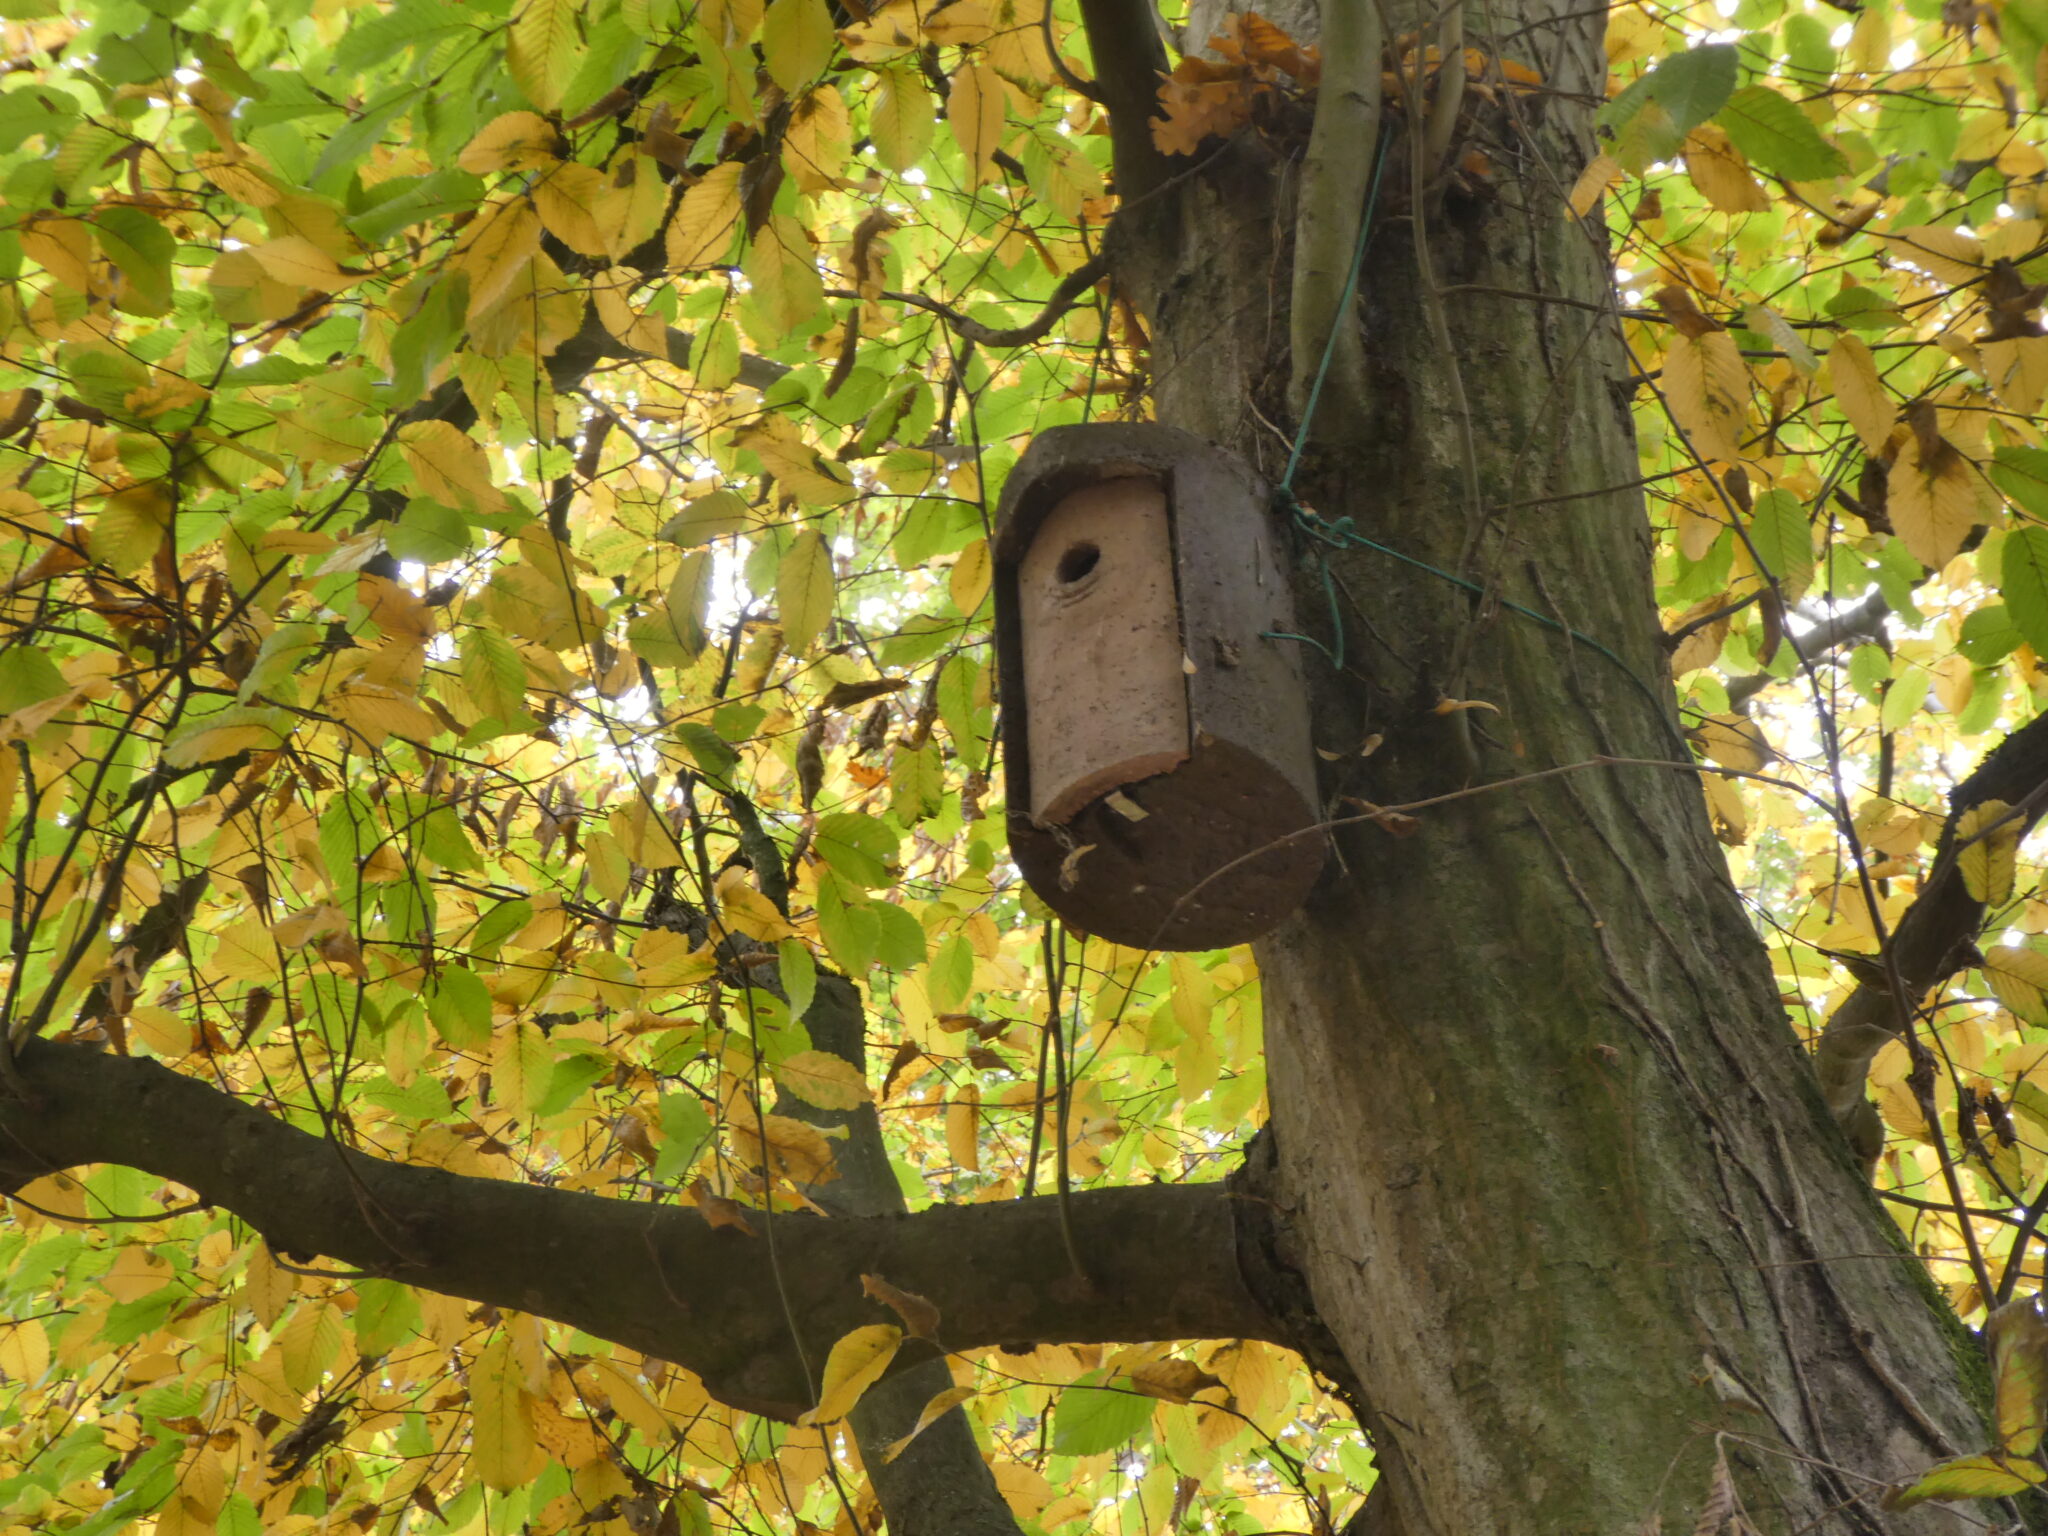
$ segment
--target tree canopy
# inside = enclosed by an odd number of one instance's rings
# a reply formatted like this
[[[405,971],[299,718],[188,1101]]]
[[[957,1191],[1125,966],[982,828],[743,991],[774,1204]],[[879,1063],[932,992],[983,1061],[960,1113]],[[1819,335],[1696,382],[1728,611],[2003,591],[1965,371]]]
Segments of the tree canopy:
[[[1008,866],[991,652],[992,507],[1026,442],[1049,426],[1147,415],[1148,323],[1109,276],[1120,210],[1091,42],[1070,0],[398,0],[0,0],[0,979],[0,1095],[35,1108],[75,1088],[99,1113],[0,1155],[0,1530],[93,1533],[870,1531],[889,1447],[843,1430],[862,1391],[912,1353],[945,1360],[924,1424],[959,1408],[1025,1530],[1333,1530],[1375,1478],[1351,1410],[1234,1299],[1219,1192],[1265,1112],[1259,974],[1247,951],[1158,955],[1063,931]],[[1964,1322],[2041,1288],[2048,1167],[2048,908],[2027,846],[2048,764],[2048,485],[2043,3],[1630,2],[1612,7],[1599,152],[1551,197],[1610,230],[1672,679],[1706,799],[1827,1096]],[[1148,132],[1171,177],[1238,135],[1307,147],[1322,56],[1270,19],[1168,11],[1177,52]],[[1389,120],[1545,112],[1548,42],[1470,49],[1452,35],[1389,39],[1380,84]],[[1515,141],[1491,130],[1375,191],[1379,239],[1446,190],[1482,200]],[[916,1229],[895,1214],[1059,1191],[1056,1215]],[[1124,1212],[1171,1197],[1186,1252],[1126,1253]],[[1114,1273],[1177,1270],[1174,1304],[1122,1315]],[[659,1249],[655,1292],[599,1295],[619,1251]],[[1930,1492],[2006,1494],[2042,1475],[2009,1461]],[[2030,1454],[2043,1410],[2014,1386],[1999,1447]],[[550,1242],[566,1195],[610,1197],[575,1209],[613,1251]],[[1328,810],[1406,837],[1431,810],[1349,803]],[[795,1329],[802,1371],[763,1373]],[[1309,666],[1339,642],[1315,615]]]

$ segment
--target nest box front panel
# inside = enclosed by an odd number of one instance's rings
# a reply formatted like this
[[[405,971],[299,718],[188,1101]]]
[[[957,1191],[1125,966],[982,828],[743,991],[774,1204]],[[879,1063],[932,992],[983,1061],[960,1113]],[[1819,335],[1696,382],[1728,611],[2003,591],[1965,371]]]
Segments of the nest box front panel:
[[[1127,476],[1088,486],[1063,498],[1047,515],[1022,558],[1017,581],[1027,708],[1030,718],[1030,816],[1041,825],[1065,824],[1090,802],[1126,784],[1169,771],[1188,759],[1190,736],[1167,504],[1163,488],[1151,480]]]
[[[1047,905],[1080,930],[1137,947],[1200,950],[1263,934],[1302,903],[1322,864],[1305,690],[1291,643],[1271,636],[1295,631],[1285,569],[1263,486],[1242,462],[1189,434],[1150,423],[1051,428],[1034,442],[1010,477],[999,513],[996,543],[997,651],[1012,858]]]

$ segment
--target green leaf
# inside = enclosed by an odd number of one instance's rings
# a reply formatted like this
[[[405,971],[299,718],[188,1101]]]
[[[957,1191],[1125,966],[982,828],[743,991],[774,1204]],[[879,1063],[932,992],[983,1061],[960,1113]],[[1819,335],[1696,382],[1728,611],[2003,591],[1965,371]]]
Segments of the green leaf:
[[[473,972],[463,966],[443,965],[430,985],[427,995],[428,1016],[443,1041],[459,1051],[487,1048],[491,1036],[492,1002],[488,989]]]
[[[2048,450],[2017,446],[2003,446],[1996,449],[1989,475],[1993,483],[2012,503],[2038,518],[2048,519]]]
[[[577,28],[578,0],[528,0],[510,29],[506,60],[511,74],[532,103],[547,113],[564,106],[563,93],[582,61]]]
[[[442,564],[459,558],[468,552],[471,536],[470,526],[459,512],[426,498],[413,498],[397,521],[386,532],[386,546],[397,559],[428,565]]]
[[[1737,147],[1755,167],[1791,180],[1811,180],[1846,175],[1851,168],[1845,154],[1824,139],[1812,121],[1791,101],[1766,85],[1751,85],[1734,92],[1715,119]]]
[[[1728,99],[1737,79],[1738,52],[1731,44],[1702,45],[1664,59],[1603,107],[1596,118],[1601,125],[1615,130],[1614,155],[1623,165],[1639,170],[1650,162],[1673,157],[1690,131],[1713,116]]]
[[[808,946],[799,938],[783,939],[778,945],[779,969],[787,1006],[792,1017],[801,1019],[810,1006],[816,990],[817,972],[815,961]]]
[[[1946,1501],[2008,1497],[2048,1481],[2048,1472],[2033,1462],[2008,1459],[1995,1453],[1960,1457],[1939,1463],[1910,1485],[1887,1495],[1883,1502],[1889,1510],[1902,1510],[1933,1499]]]
[[[483,717],[504,721],[514,721],[525,715],[526,663],[512,643],[494,631],[479,625],[464,630],[460,643],[461,681],[469,701]]]
[[[2012,623],[2036,651],[2048,656],[2048,527],[2022,526],[2010,529],[2003,544],[2001,594]]]
[[[354,1283],[357,1303],[352,1319],[357,1341],[357,1354],[366,1357],[375,1357],[386,1353],[412,1335],[418,1328],[421,1316],[417,1301],[409,1287],[395,1282],[377,1279],[367,1279]]]
[[[94,233],[104,255],[119,270],[123,288],[115,298],[119,307],[135,313],[154,316],[168,312],[172,302],[171,264],[176,252],[176,241],[161,223],[138,208],[116,205],[102,208],[94,218]]]
[[[685,1094],[664,1094],[659,1099],[660,1127],[664,1138],[652,1174],[658,1180],[672,1179],[701,1155],[709,1142],[713,1128],[709,1115],[695,1095]]]
[[[1148,1431],[1156,1400],[1134,1391],[1103,1388],[1085,1378],[1062,1392],[1053,1415],[1052,1450],[1056,1456],[1089,1456],[1127,1447]]]
[[[793,654],[801,654],[824,629],[832,614],[834,586],[831,554],[821,533],[808,529],[797,537],[779,564],[776,581],[778,606],[787,650]]]
[[[861,887],[875,889],[890,885],[895,877],[892,866],[896,858],[900,840],[898,834],[879,818],[858,812],[841,812],[820,817],[814,832],[814,848],[830,869]]]
[[[1805,591],[1815,568],[1812,531],[1805,508],[1797,496],[1786,490],[1774,489],[1758,497],[1747,529],[1758,561],[1777,581],[1787,601],[1796,601]]]
[[[820,75],[830,61],[835,40],[832,19],[823,0],[771,0],[761,25],[761,45],[766,69],[771,79],[793,97]]]

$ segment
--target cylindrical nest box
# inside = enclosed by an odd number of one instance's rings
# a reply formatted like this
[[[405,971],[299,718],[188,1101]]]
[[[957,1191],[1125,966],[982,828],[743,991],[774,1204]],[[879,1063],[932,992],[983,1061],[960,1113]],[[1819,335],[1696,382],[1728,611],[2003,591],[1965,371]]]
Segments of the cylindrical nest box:
[[[1191,434],[1154,423],[1055,427],[1037,438],[1010,476],[999,511],[994,575],[1010,840],[1014,861],[1046,904],[1080,929],[1131,946],[1190,951],[1241,942],[1265,932],[1300,905],[1323,864],[1306,696],[1294,642],[1264,636],[1294,629],[1289,591],[1265,486],[1239,461]]]

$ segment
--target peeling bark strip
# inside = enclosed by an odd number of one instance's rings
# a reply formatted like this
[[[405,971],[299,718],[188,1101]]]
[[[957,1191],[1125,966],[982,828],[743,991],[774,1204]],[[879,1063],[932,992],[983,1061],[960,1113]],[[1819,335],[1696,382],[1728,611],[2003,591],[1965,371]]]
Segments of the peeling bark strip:
[[[938,1304],[949,1348],[1233,1337],[1289,1342],[1239,1272],[1239,1223],[1260,1227],[1266,1206],[1215,1183],[1080,1192],[1071,1199],[1072,1224],[1098,1282],[1092,1290],[1072,1280],[1055,1197],[929,1210],[903,1217],[776,1217],[777,1270],[771,1270],[766,1241],[709,1225],[694,1211],[464,1176],[348,1152],[205,1084],[142,1060],[37,1040],[19,1056],[31,1103],[0,1099],[0,1183],[10,1192],[42,1174],[90,1163],[122,1163],[178,1183],[247,1220],[280,1253],[324,1257],[443,1293],[558,1320],[692,1369],[721,1402],[789,1421],[811,1406],[776,1288],[786,1290],[814,1375],[835,1338],[890,1315],[861,1293],[860,1275],[876,1272]]]

